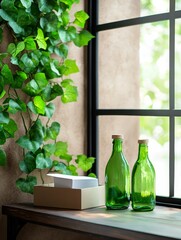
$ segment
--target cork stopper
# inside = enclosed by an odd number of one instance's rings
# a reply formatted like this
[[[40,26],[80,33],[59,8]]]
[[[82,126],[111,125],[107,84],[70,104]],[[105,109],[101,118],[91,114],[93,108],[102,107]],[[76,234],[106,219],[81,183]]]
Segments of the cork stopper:
[[[140,144],[148,144],[149,140],[147,139],[139,139],[138,142]]]
[[[124,137],[124,136],[120,134],[116,135],[112,135],[112,139],[122,139],[123,141]]]

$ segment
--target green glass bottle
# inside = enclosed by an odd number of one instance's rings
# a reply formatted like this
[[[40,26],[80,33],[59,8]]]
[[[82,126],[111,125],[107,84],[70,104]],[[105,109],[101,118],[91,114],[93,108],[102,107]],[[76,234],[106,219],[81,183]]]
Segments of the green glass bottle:
[[[133,210],[138,211],[150,211],[154,209],[156,200],[155,185],[155,171],[153,166],[150,160],[149,161],[148,150],[148,142],[147,138],[142,140],[138,140],[139,146],[138,158],[133,168],[132,175],[132,206]]]
[[[126,209],[129,207],[130,201],[130,172],[128,163],[125,157],[124,156],[122,149],[122,145],[123,139],[122,135],[112,135],[113,143],[113,147],[111,156],[107,164],[105,171],[105,204],[108,210],[109,209]]]

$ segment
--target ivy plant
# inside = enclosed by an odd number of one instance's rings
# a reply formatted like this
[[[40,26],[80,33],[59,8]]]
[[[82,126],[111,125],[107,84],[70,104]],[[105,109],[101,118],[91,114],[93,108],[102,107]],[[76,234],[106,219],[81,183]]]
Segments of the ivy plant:
[[[65,174],[69,174],[78,175],[77,171],[79,167],[86,172],[91,168],[95,159],[84,154],[76,156],[71,155],[68,150],[68,143],[58,140],[61,126],[59,122],[51,121],[52,117],[56,110],[53,100],[59,98],[65,104],[70,102],[77,101],[78,91],[73,80],[69,75],[80,72],[75,60],[68,57],[69,47],[71,43],[78,47],[86,46],[93,37],[91,33],[85,29],[86,22],[89,17],[87,13],[82,10],[76,12],[72,21],[70,17],[70,12],[74,4],[78,4],[79,0],[55,0],[51,1],[43,0],[2,0],[0,4],[0,44],[3,44],[4,31],[8,30],[11,34],[12,40],[7,46],[6,50],[0,53],[0,97],[1,101],[0,108],[0,165],[6,165],[6,155],[3,145],[7,142],[9,138],[14,138],[16,142],[23,150],[23,155],[19,165],[20,170],[25,173],[25,177],[17,179],[16,184],[19,189],[24,192],[33,193],[33,189],[37,182],[37,178],[31,173],[38,168],[43,182],[42,170],[46,169],[56,171]],[[16,122],[13,117],[17,113],[24,127],[24,133],[17,139],[16,137],[19,130],[20,123]],[[29,118],[29,124],[24,120]]]

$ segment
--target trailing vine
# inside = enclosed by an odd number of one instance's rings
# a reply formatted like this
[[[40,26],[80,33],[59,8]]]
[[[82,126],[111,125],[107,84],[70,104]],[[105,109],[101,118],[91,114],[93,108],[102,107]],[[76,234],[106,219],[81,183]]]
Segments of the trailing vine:
[[[23,150],[23,154],[22,159],[19,163],[19,167],[22,172],[26,174],[26,177],[17,179],[16,184],[19,189],[24,192],[33,193],[33,189],[37,182],[37,177],[32,175],[35,168],[39,170],[43,182],[43,177],[41,171],[45,169],[54,170],[64,174],[70,174],[77,175],[77,169],[80,168],[86,172],[91,168],[95,158],[82,154],[75,157],[68,152],[68,143],[57,140],[60,133],[60,122],[50,121],[56,110],[53,100],[59,97],[64,104],[71,102],[77,101],[78,91],[73,81],[68,75],[79,72],[76,60],[68,58],[69,46],[72,43],[78,47],[86,46],[93,37],[91,33],[84,29],[86,22],[89,17],[83,10],[77,11],[74,15],[73,21],[70,20],[70,12],[73,5],[78,3],[78,0],[2,0],[0,4],[0,44],[3,44],[4,31],[10,29],[13,41],[9,43],[6,50],[0,53],[0,97],[1,101],[0,110],[0,165],[5,165],[7,160],[6,154],[3,145],[7,142],[9,138],[15,138],[17,143]],[[16,139],[16,134],[19,130],[19,125],[13,118],[14,114],[19,114],[24,127],[24,131],[23,135]],[[29,118],[29,124],[24,120]]]

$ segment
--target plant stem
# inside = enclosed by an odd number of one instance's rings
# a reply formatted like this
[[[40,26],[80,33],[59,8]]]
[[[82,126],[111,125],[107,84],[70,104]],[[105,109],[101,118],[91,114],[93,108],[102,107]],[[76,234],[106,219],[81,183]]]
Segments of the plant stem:
[[[26,126],[25,120],[23,115],[22,112],[20,114],[22,119],[24,128],[25,128],[25,131],[27,134],[28,130]]]
[[[42,170],[40,169],[39,171],[41,180],[42,182],[43,185],[44,183],[44,178],[43,180]]]

